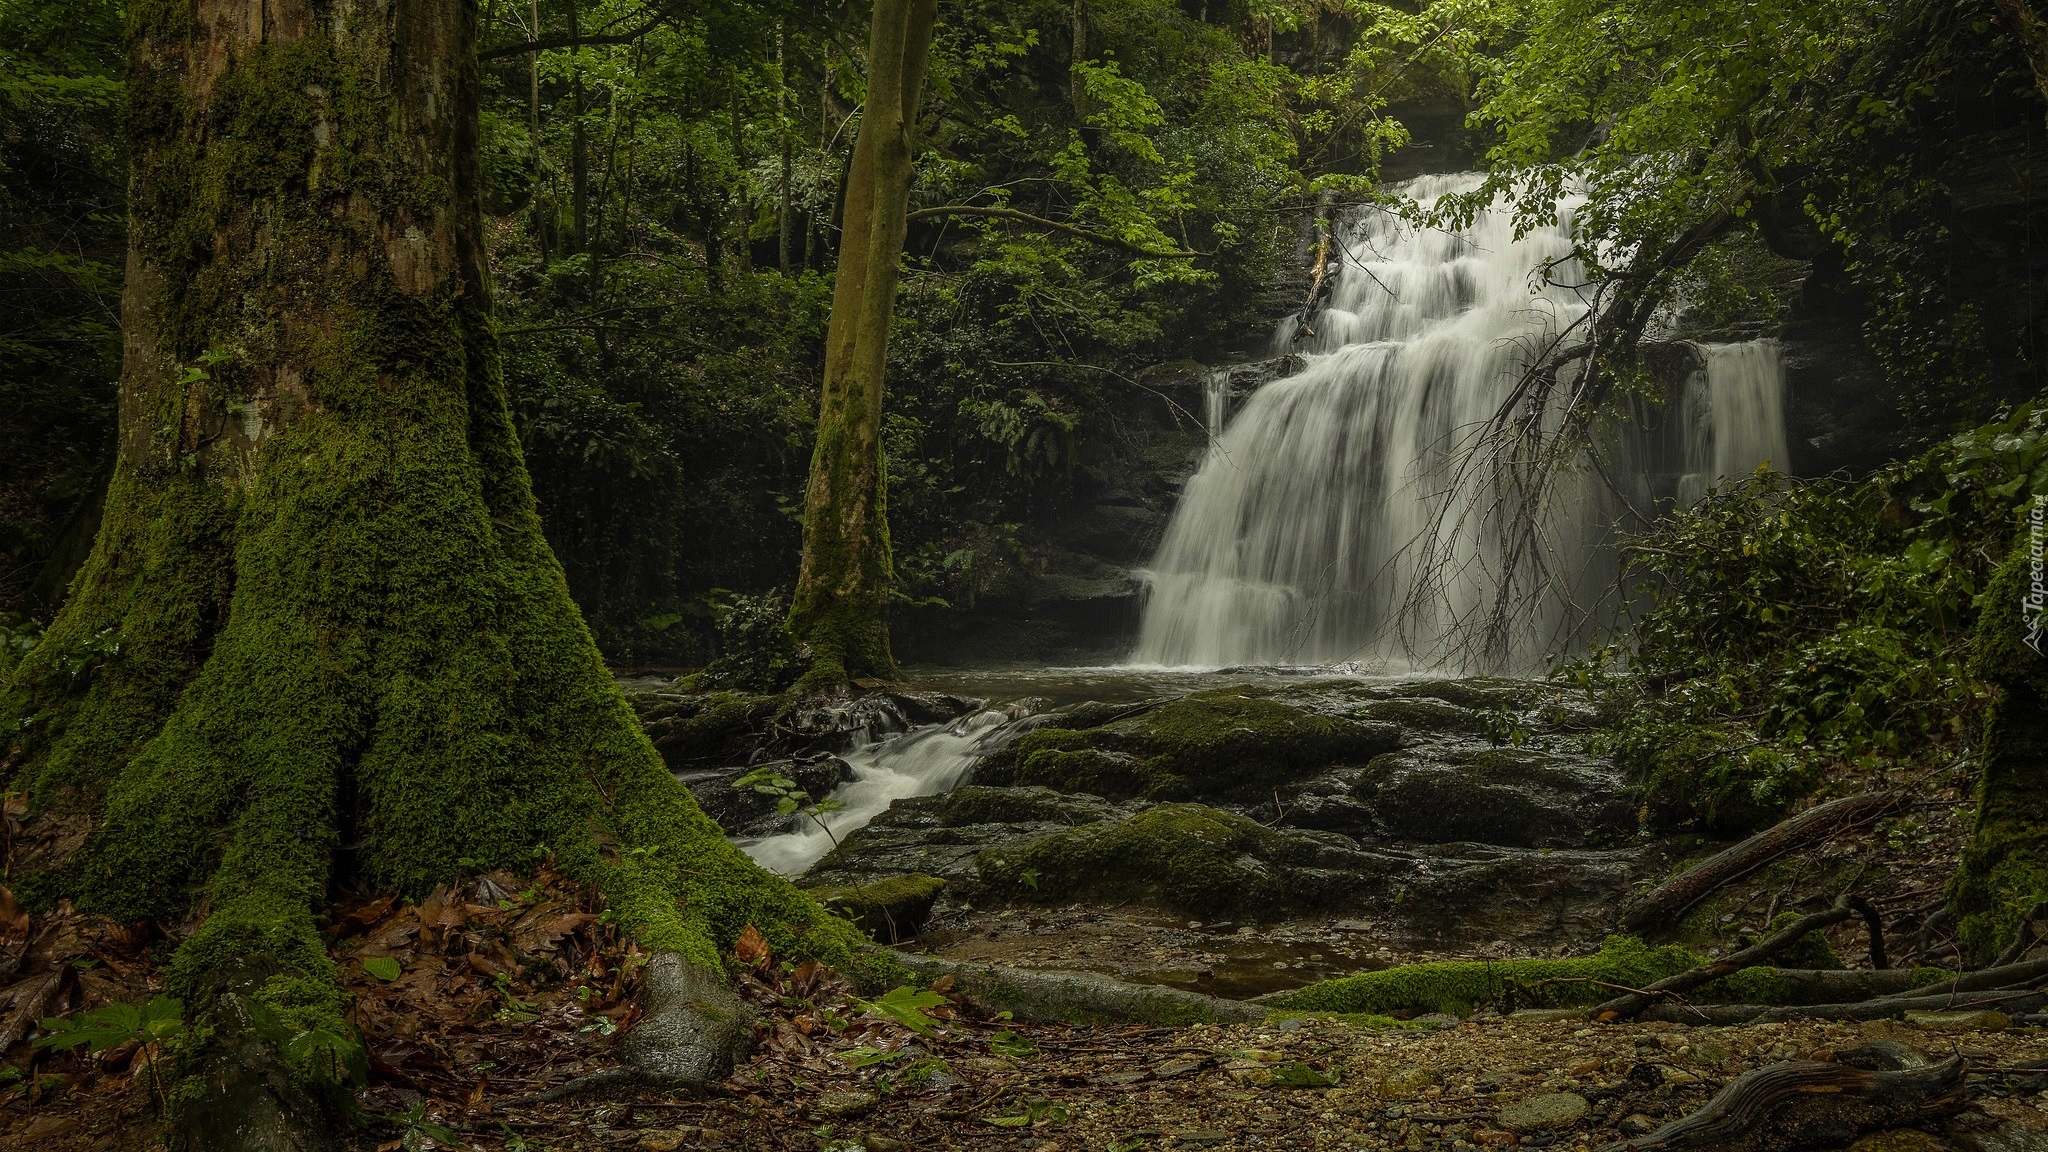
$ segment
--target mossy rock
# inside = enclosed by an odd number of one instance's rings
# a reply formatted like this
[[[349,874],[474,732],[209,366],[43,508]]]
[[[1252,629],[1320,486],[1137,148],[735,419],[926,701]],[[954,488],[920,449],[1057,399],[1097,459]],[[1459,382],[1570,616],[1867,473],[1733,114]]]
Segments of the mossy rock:
[[[943,828],[988,824],[1021,824],[1054,823],[1078,825],[1102,820],[1113,809],[1098,799],[1071,796],[1043,787],[998,787],[968,784],[932,802],[938,811],[938,822]]]
[[[1469,749],[1437,746],[1392,753],[1375,759],[1353,787],[1353,797],[1370,810],[1379,832],[1393,838],[1433,843],[1466,842],[1522,847],[1569,847],[1614,844],[1636,831],[1636,803],[1618,774],[1602,763],[1527,749]]]
[[[1205,797],[1260,797],[1276,785],[1306,777],[1337,763],[1364,761],[1400,746],[1400,731],[1391,724],[1364,722],[1262,698],[1249,689],[1219,689],[1188,695],[1097,728],[1044,728],[1021,738],[1015,745],[1012,781],[1119,798],[1136,797],[1171,800]]]
[[[1324,903],[1339,893],[1329,872],[1318,867],[1329,855],[1343,850],[1310,834],[1282,834],[1237,814],[1197,804],[1157,804],[1121,821],[1104,821],[984,851],[977,859],[977,873],[992,892],[1013,898],[1062,899],[1080,897],[1131,899],[1199,914],[1243,913]]]
[[[1265,1001],[1283,1009],[1320,1012],[1390,1014],[1398,1011],[1462,1015],[1483,1004],[1511,1007],[1592,1006],[1615,994],[1603,984],[1640,988],[1704,962],[1698,954],[1676,946],[1649,947],[1635,937],[1613,936],[1594,955],[1574,958],[1495,961],[1453,961],[1404,966],[1316,983]]]
[[[724,762],[742,757],[766,735],[768,722],[786,707],[789,698],[777,695],[751,695],[735,692],[717,692],[676,701],[664,701],[643,716],[643,724],[665,763],[673,769]]]
[[[946,881],[939,877],[912,873],[881,878],[860,884],[831,885],[807,890],[809,895],[822,906],[851,921],[883,943],[894,943],[914,936],[927,918]]]

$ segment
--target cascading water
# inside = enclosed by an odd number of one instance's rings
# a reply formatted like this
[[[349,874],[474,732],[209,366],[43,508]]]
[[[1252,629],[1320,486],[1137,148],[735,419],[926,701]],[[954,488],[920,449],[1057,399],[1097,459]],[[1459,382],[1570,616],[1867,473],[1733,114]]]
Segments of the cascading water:
[[[1764,462],[1780,469],[1786,468],[1789,452],[1783,416],[1785,384],[1781,347],[1776,340],[1764,339],[1739,343],[1697,345],[1704,365],[1688,382],[1683,404],[1685,470],[1678,481],[1677,504],[1685,508],[1697,503],[1716,480],[1745,475]]]
[[[740,844],[757,862],[775,872],[792,875],[802,872],[831,850],[838,839],[864,826],[897,799],[950,791],[971,765],[1015,737],[1030,718],[1014,709],[985,710],[946,724],[929,725],[863,745],[844,756],[853,770],[853,780],[832,794],[842,807],[804,822],[793,831]]]
[[[1509,213],[1488,211],[1460,232],[1420,227],[1377,207],[1354,211],[1340,228],[1342,270],[1328,306],[1304,333],[1290,316],[1276,332],[1277,351],[1308,353],[1304,371],[1256,391],[1223,428],[1183,495],[1149,571],[1147,601],[1132,664],[1192,667],[1361,663],[1379,670],[1449,667],[1527,669],[1574,641],[1585,614],[1615,583],[1614,553],[1606,544],[1614,523],[1652,496],[1644,454],[1631,445],[1608,446],[1629,474],[1604,481],[1594,468],[1575,468],[1557,478],[1521,548],[1508,544],[1528,506],[1503,497],[1494,472],[1465,466],[1473,437],[1505,403],[1533,349],[1586,314],[1570,230],[1577,199],[1566,199],[1553,220],[1517,239]],[[1784,461],[1780,378],[1774,343],[1704,347],[1706,459],[1683,469],[1707,477],[1746,471],[1760,458]],[[1478,174],[1422,176],[1399,190],[1423,205],[1479,186]],[[1418,572],[1424,541],[1438,563]]]

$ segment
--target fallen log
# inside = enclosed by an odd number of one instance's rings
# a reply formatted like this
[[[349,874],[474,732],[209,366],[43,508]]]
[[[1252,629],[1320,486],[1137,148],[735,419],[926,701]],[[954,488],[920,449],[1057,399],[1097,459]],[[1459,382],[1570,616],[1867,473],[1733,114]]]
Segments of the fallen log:
[[[1800,1061],[1775,1064],[1753,1071],[1731,1082],[1702,1109],[1646,1135],[1608,1145],[1601,1152],[1786,1152],[1843,1145],[1868,1132],[1913,1125],[1962,1110],[1968,1098],[1962,1058],[1954,1058],[1940,1065],[1897,1071],[1871,1071],[1839,1064]]]
[[[1656,1000],[1675,997],[1694,988],[1748,967],[1759,966],[1796,943],[1811,932],[1847,920],[1869,906],[1858,898],[1844,894],[1828,910],[1803,917],[1785,928],[1746,948],[1597,1005],[1589,1014],[1595,1021],[1610,1021],[1635,1017]]]
[[[1662,884],[1632,905],[1624,914],[1621,927],[1629,933],[1674,922],[1706,896],[1789,853],[1821,841],[1840,832],[1875,820],[1902,801],[1900,792],[1873,792],[1837,799],[1804,811],[1719,853]]]
[[[2008,1015],[2036,1010],[2048,1001],[2048,993],[2030,989],[1981,991],[1976,993],[1886,997],[1850,1003],[1787,1005],[1731,1004],[1711,1005],[1658,1004],[1641,1012],[1639,1019],[1702,1025],[1728,1026],[1810,1019],[1857,1021],[1887,1019],[1909,1011],[1959,1011],[1994,1010]]]

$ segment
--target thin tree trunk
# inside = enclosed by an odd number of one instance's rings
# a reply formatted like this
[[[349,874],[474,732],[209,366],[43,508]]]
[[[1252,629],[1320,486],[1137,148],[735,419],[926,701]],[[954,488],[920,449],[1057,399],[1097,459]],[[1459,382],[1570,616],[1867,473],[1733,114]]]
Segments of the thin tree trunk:
[[[572,69],[571,90],[572,128],[571,155],[572,251],[583,252],[587,251],[589,194],[587,133],[585,123],[586,99],[580,64]],[[569,6],[569,33],[572,38],[581,35],[579,4],[572,2]]]
[[[534,221],[540,266],[544,269],[549,265],[552,223],[543,216],[543,206],[550,202],[542,193],[544,175],[540,112],[540,80],[538,70],[539,51],[529,52],[529,133],[532,150],[532,167],[533,185],[531,209]],[[538,0],[529,0],[530,40],[539,41],[541,33],[538,11]]]
[[[2038,90],[2048,98],[2048,26],[2034,10],[2030,0],[1996,0],[1996,6],[2010,33],[2020,42]]]
[[[811,648],[815,664],[805,683],[810,688],[836,687],[855,677],[894,674],[884,609],[893,574],[885,509],[886,477],[880,437],[887,346],[903,248],[913,163],[912,143],[937,0],[877,0],[872,18],[866,106],[846,185],[839,262],[827,339],[817,439],[807,494],[802,566],[792,609],[792,629]]]
[[[787,115],[786,31],[779,28],[776,48],[777,80],[776,113],[780,152],[780,170],[778,206],[778,255],[780,272],[787,276],[791,271],[791,190],[792,144]]]

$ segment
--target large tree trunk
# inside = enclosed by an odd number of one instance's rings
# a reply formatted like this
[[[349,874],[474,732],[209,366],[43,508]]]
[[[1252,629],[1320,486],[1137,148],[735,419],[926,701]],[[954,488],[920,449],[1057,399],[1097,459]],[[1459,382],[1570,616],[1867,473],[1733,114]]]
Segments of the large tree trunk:
[[[2048,664],[2030,641],[2029,612],[2038,613],[2048,596],[2037,592],[2036,542],[2023,527],[2017,547],[1989,584],[1974,639],[1972,670],[2001,693],[1990,710],[1980,750],[1981,769],[1975,829],[1948,890],[1959,938],[1972,961],[1987,964],[2007,948],[2028,911],[2048,896]]]
[[[26,790],[37,818],[92,822],[76,858],[14,861],[36,897],[64,896],[123,920],[205,918],[175,954],[170,986],[196,1012],[225,1023],[212,1069],[244,1004],[256,1004],[293,1028],[338,1027],[341,999],[314,917],[336,873],[411,892],[482,869],[527,867],[541,849],[609,893],[612,908],[651,946],[708,969],[750,920],[793,953],[846,957],[854,932],[734,850],[662,766],[604,667],[543,537],[502,388],[480,232],[474,8],[461,0],[186,2],[129,7],[133,162],[119,458],[98,540],[61,613],[0,698],[0,784]],[[217,1099],[233,1096],[233,1076],[213,1076]]]
[[[842,240],[827,339],[817,439],[807,493],[802,566],[792,608],[792,631],[811,648],[815,662],[806,686],[829,687],[862,675],[890,675],[895,671],[883,612],[892,577],[880,428],[888,339],[907,225],[906,217],[913,166],[912,142],[937,0],[877,0],[872,17],[866,105],[845,188]]]

